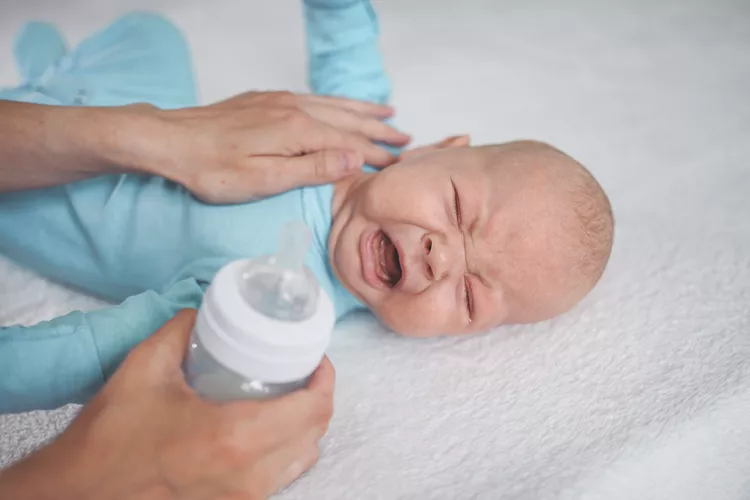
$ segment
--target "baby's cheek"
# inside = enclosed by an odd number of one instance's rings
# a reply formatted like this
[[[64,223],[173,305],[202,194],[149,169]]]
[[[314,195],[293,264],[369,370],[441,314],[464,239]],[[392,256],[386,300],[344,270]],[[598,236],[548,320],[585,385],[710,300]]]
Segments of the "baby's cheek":
[[[374,312],[383,323],[395,332],[406,336],[421,337],[427,337],[439,335],[449,332],[453,323],[450,307],[442,307],[439,302],[426,295],[411,295],[395,294],[381,304]]]

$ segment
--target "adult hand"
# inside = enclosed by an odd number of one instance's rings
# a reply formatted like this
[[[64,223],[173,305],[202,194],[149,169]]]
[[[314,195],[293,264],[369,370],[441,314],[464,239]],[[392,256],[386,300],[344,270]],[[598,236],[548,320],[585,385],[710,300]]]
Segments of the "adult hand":
[[[180,369],[195,316],[194,311],[183,311],[150,338],[134,349],[105,387],[77,417],[66,431],[49,446],[0,474],[0,494],[3,498],[106,499],[263,499],[289,484],[315,463],[320,439],[326,431],[332,412],[332,397],[335,374],[332,366],[326,358],[306,389],[271,401],[247,401],[216,404],[200,399],[186,383]]]
[[[147,157],[151,159],[151,170],[182,184],[204,201],[215,203],[231,203],[274,194],[300,186],[333,182],[361,169],[364,162],[382,168],[396,161],[394,156],[372,142],[402,146],[410,141],[409,137],[381,121],[392,115],[392,109],[386,106],[339,98],[313,95],[298,95],[287,92],[248,92],[214,104],[201,107],[162,111],[146,105],[135,105],[133,109],[157,119],[158,124],[148,136],[156,138]]]
[[[48,187],[106,174],[143,173],[165,177],[185,186],[204,201],[216,203],[240,202],[281,192],[298,186],[333,182],[359,170],[364,161],[379,168],[395,162],[395,157],[374,142],[404,147],[411,138],[380,121],[392,115],[392,108],[347,99],[280,92],[249,92],[211,105],[173,110],[161,110],[147,104],[112,107],[51,106],[0,100],[0,192]]]

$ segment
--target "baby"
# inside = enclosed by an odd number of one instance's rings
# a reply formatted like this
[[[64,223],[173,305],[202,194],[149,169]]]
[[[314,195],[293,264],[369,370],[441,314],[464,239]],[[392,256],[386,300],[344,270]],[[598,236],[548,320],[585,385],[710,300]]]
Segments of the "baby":
[[[480,332],[501,324],[537,322],[567,311],[593,287],[603,272],[612,245],[613,221],[608,201],[595,179],[573,159],[546,144],[528,141],[470,148],[466,137],[458,137],[403,153],[399,162],[379,173],[370,168],[335,185],[297,189],[257,202],[226,206],[202,204],[180,186],[160,178],[130,175],[102,177],[61,187],[0,196],[0,252],[56,280],[122,304],[90,313],[77,312],[27,328],[17,326],[0,329],[0,412],[57,407],[65,403],[86,401],[111,375],[129,350],[182,308],[200,306],[203,293],[220,267],[235,259],[254,257],[275,251],[278,234],[287,221],[302,220],[313,230],[313,247],[305,260],[334,301],[338,319],[358,308],[367,308],[392,329],[405,335],[426,336]],[[56,30],[45,24],[29,24],[19,39],[16,52],[27,83],[0,94],[0,98],[52,104],[105,106],[147,101],[164,109],[196,105],[189,54],[180,33],[162,18],[147,13],[127,15],[68,52]],[[304,3],[308,41],[310,80],[313,92],[385,103],[391,91],[377,47],[377,24],[368,2],[330,0]]]

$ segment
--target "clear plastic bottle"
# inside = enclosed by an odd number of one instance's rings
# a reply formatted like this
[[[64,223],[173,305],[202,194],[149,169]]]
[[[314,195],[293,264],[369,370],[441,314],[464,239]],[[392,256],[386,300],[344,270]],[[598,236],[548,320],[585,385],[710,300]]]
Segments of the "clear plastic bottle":
[[[306,386],[308,380],[321,361],[329,342],[335,321],[334,307],[330,299],[320,287],[314,275],[303,263],[310,241],[310,232],[303,223],[289,223],[282,232],[278,253],[254,259],[231,262],[219,271],[207,291],[196,322],[183,368],[188,382],[201,396],[217,401],[240,399],[263,399],[278,396]]]

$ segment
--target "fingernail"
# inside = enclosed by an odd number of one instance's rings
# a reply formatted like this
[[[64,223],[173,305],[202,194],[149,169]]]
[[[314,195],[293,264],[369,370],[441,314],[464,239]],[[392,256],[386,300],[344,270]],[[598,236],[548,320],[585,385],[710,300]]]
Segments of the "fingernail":
[[[455,135],[450,137],[443,141],[443,144],[451,144],[462,140],[469,139],[469,136],[466,134],[463,134],[459,135]]]

